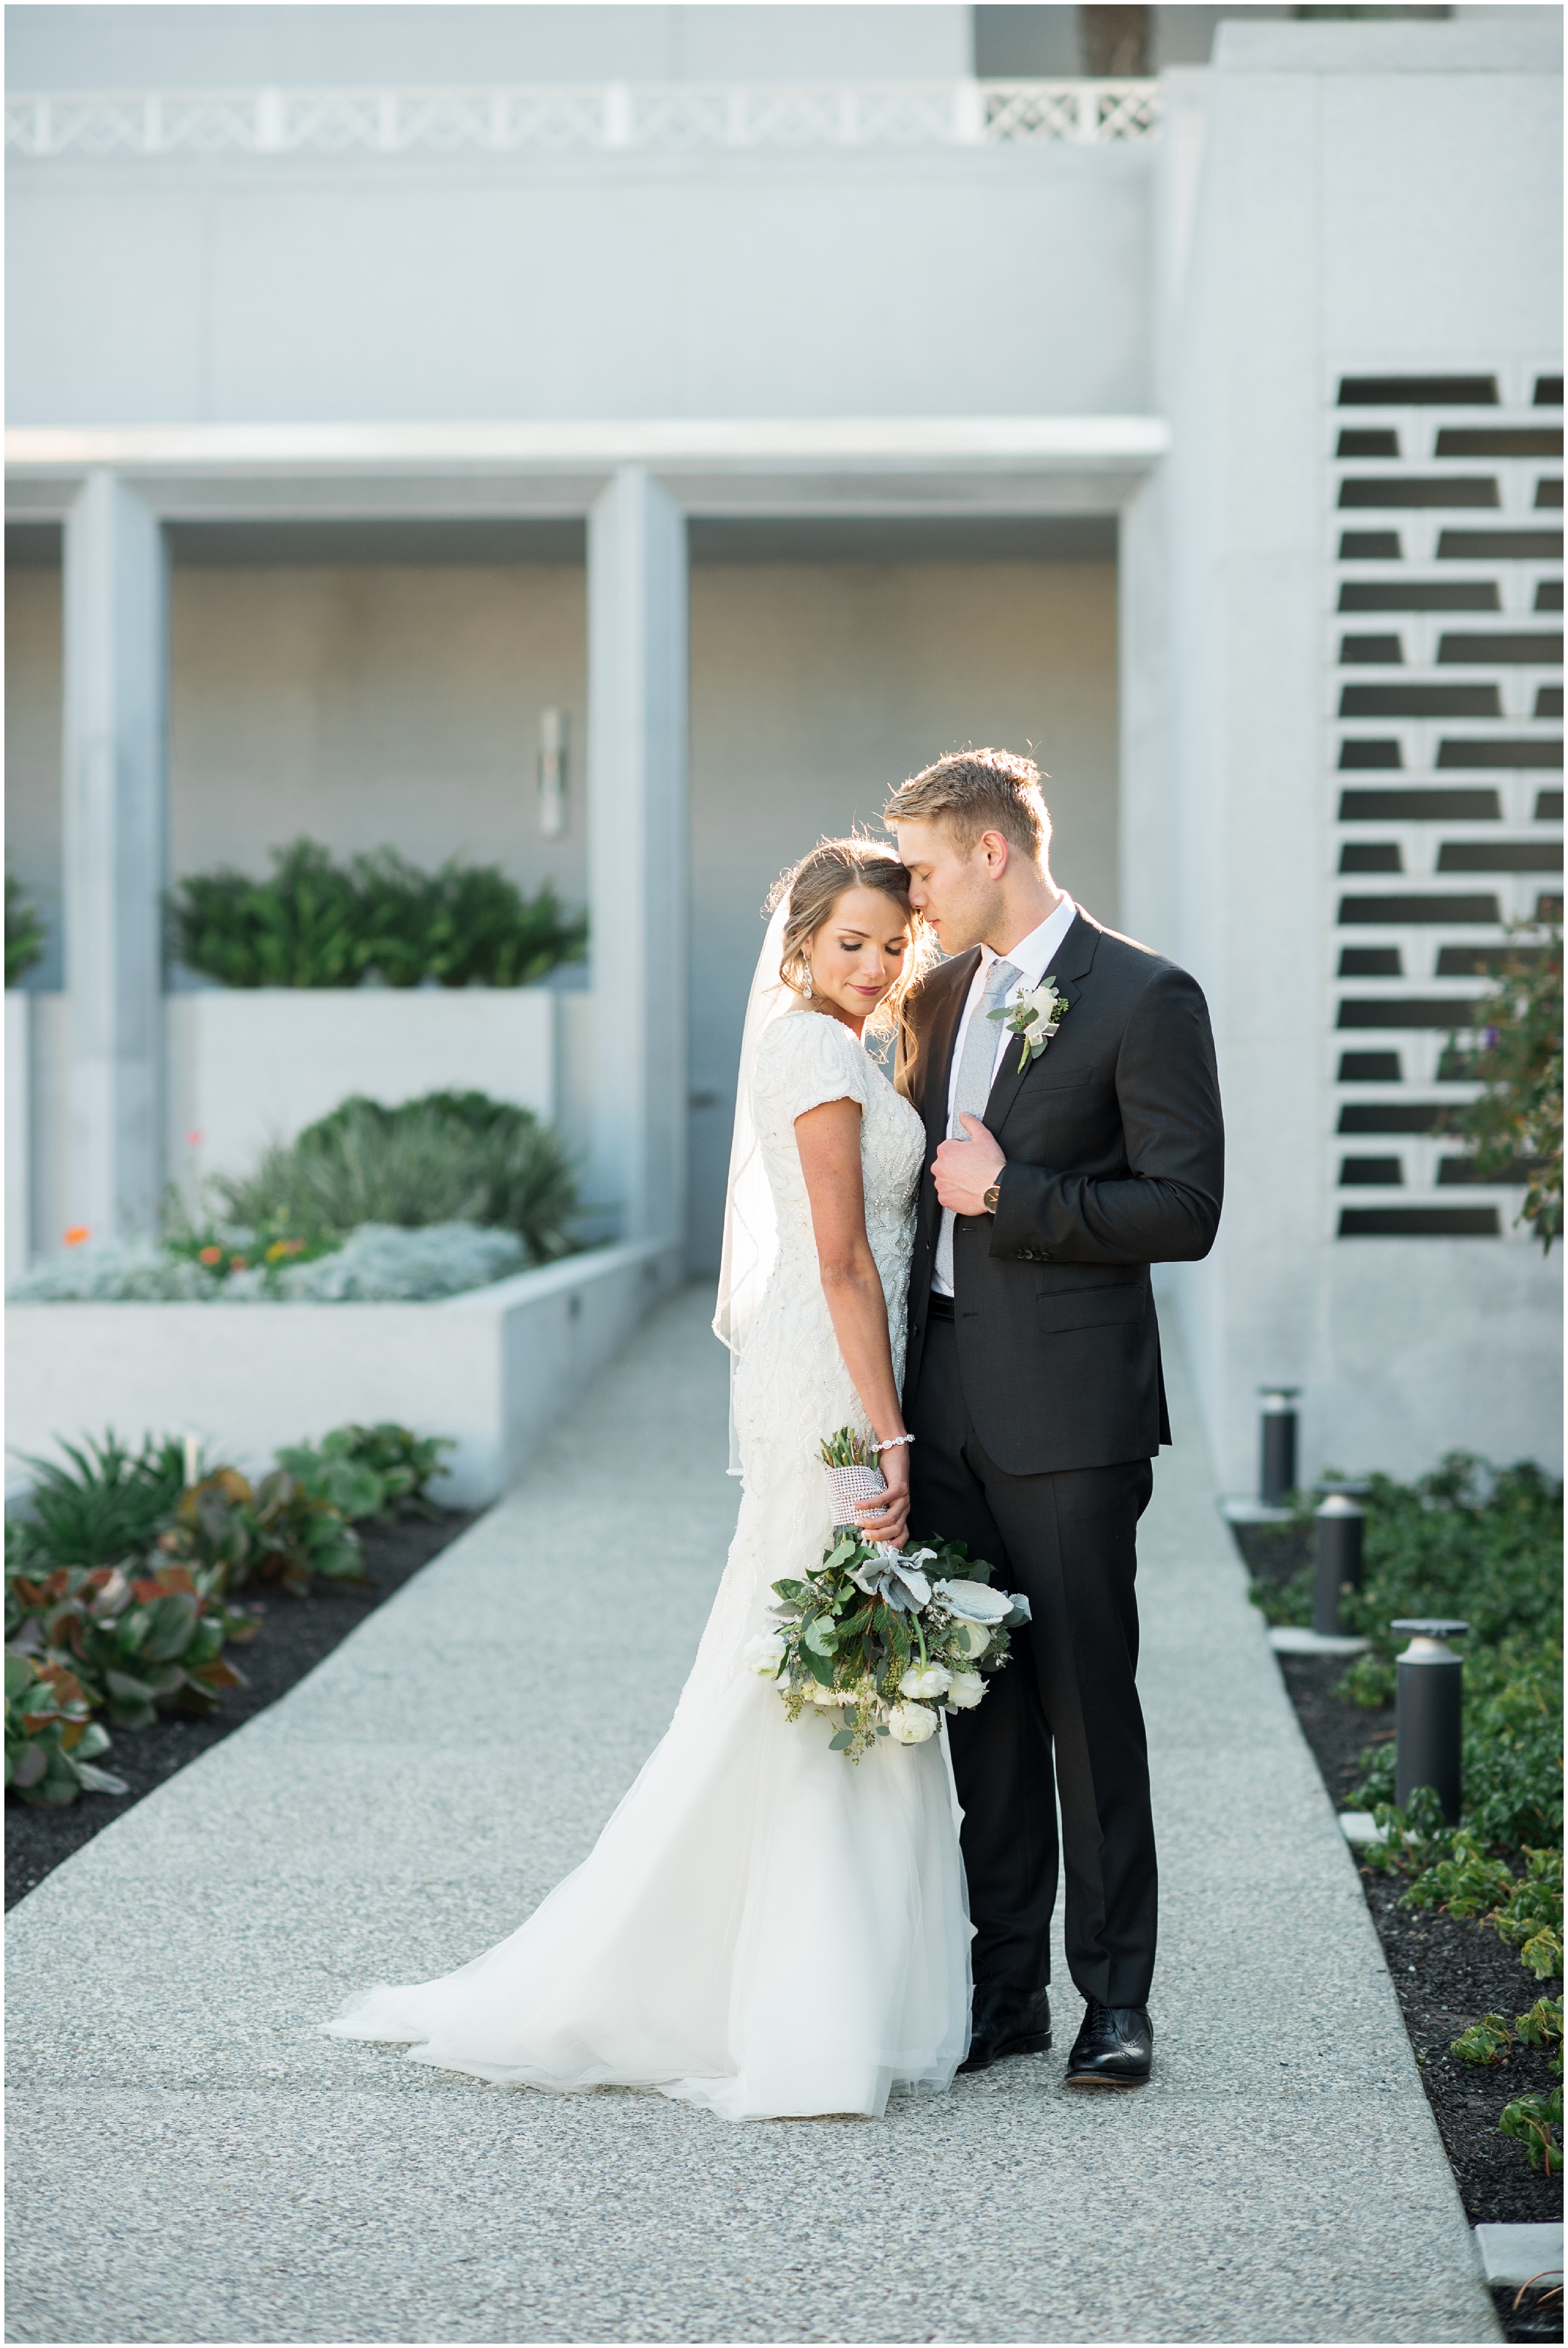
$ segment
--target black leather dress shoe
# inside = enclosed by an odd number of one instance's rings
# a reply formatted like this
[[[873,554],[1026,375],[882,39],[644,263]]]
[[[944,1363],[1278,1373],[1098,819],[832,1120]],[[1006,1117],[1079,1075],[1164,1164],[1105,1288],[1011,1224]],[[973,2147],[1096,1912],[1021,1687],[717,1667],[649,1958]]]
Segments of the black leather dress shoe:
[[[1084,2019],[1069,2058],[1066,2084],[1076,2086],[1133,2087],[1146,2083],[1152,2069],[1153,2031],[1148,2013],[1143,2006],[1112,2007],[1091,1997],[1087,2001]]]
[[[980,2072],[1007,2056],[1048,2051],[1051,2043],[1049,1995],[1044,1988],[1028,1995],[1009,1984],[985,1982],[976,1985],[973,1996],[971,2044],[968,2057],[958,2067],[963,2073]]]

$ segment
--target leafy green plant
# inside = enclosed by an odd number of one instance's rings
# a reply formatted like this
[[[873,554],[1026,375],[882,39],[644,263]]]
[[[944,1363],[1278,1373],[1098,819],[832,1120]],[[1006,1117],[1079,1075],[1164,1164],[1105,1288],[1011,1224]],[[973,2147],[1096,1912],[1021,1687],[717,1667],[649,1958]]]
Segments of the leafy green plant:
[[[147,1439],[134,1454],[110,1430],[101,1438],[87,1437],[81,1446],[60,1443],[68,1465],[38,1457],[25,1460],[33,1477],[31,1522],[21,1522],[11,1536],[53,1564],[91,1566],[142,1558],[177,1507],[184,1481],[183,1447],[179,1438]]]
[[[1486,1022],[1480,1045],[1470,1057],[1465,1070],[1485,1087],[1478,1098],[1448,1117],[1446,1127],[1471,1142],[1477,1179],[1525,1181],[1527,1187],[1519,1220],[1532,1226],[1545,1252],[1562,1233],[1563,1205],[1563,978],[1562,931],[1515,923],[1515,937],[1543,935],[1544,945],[1522,948],[1507,958],[1481,1012]],[[1456,1037],[1450,1046],[1457,1059],[1460,1050]]]
[[[97,1766],[97,1757],[110,1746],[108,1733],[91,1718],[92,1704],[73,1673],[62,1665],[8,1652],[5,1657],[5,1783],[26,1802],[36,1807],[62,1807],[74,1802],[84,1789],[120,1796],[128,1790],[124,1779]]]
[[[352,1521],[370,1518],[391,1522],[398,1512],[431,1516],[440,1513],[428,1498],[428,1486],[441,1469],[441,1452],[456,1447],[450,1437],[422,1438],[395,1423],[384,1422],[367,1427],[352,1424],[329,1432],[316,1444],[280,1447],[274,1457],[312,1497],[326,1498]]]
[[[229,868],[180,880],[168,901],[175,951],[189,968],[229,986],[347,987],[357,983],[364,973],[355,958],[359,929],[356,893],[350,877],[334,866],[327,850],[302,839],[272,853],[273,875],[259,881]]]
[[[1550,2175],[1559,2173],[1562,2168],[1561,2130],[1563,2122],[1562,2079],[1545,2096],[1532,2095],[1512,2100],[1506,2106],[1499,2121],[1500,2133],[1523,2141],[1532,2167]],[[1563,2061],[1559,2054],[1557,2067],[1560,2074]]]
[[[430,978],[448,987],[475,983],[507,988],[536,983],[559,964],[581,959],[586,946],[587,922],[565,913],[548,882],[528,900],[497,867],[468,867],[453,859],[431,875],[417,870],[389,848],[354,860],[354,872],[361,901],[364,932],[359,953],[389,986],[412,986]]]
[[[587,922],[563,910],[548,883],[528,899],[499,868],[450,860],[433,874],[422,871],[388,847],[338,866],[325,848],[302,838],[272,854],[273,874],[259,880],[228,869],[182,879],[167,901],[175,949],[188,967],[231,986],[348,987],[374,975],[391,986],[413,986],[431,979],[442,984],[510,987],[536,983],[560,963],[582,959]]]
[[[149,1727],[160,1711],[206,1715],[219,1710],[225,1692],[243,1683],[243,1675],[222,1654],[223,1646],[255,1635],[256,1622],[226,1607],[212,1574],[197,1577],[183,1566],[164,1564],[142,1575],[128,1575],[121,1568],[56,1568],[40,1581],[8,1569],[6,1580],[6,1641],[8,1653],[43,1653],[50,1663],[69,1668],[94,1709],[104,1708],[116,1726]]]
[[[220,1571],[216,1586],[228,1594],[257,1582],[276,1583],[297,1595],[307,1595],[315,1575],[342,1580],[363,1580],[363,1554],[358,1536],[330,1499],[311,1495],[283,1468],[273,1470],[254,1485],[236,1469],[225,1466],[181,1494],[172,1524],[158,1539],[164,1560]]]
[[[26,972],[42,960],[46,945],[46,931],[38,911],[19,882],[8,870],[5,876],[5,983],[7,989],[14,987]]]
[[[352,1097],[289,1143],[272,1148],[249,1177],[216,1177],[211,1187],[226,1215],[237,1226],[339,1239],[366,1223],[417,1228],[451,1221],[515,1231],[537,1263],[568,1253],[578,1200],[571,1163],[554,1132],[522,1107],[474,1095],[436,1094],[390,1107],[363,1097]]]

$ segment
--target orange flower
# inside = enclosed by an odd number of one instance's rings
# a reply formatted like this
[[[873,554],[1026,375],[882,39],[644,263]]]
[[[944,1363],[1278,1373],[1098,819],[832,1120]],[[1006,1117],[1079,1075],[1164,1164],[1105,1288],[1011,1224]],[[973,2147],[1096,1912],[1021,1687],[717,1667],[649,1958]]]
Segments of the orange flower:
[[[72,1247],[79,1246],[87,1241],[90,1236],[89,1227],[79,1225],[74,1225],[67,1228],[63,1235],[66,1245]]]
[[[247,1259],[239,1253],[230,1257],[230,1268],[233,1271],[242,1271],[249,1268]]]
[[[222,1251],[218,1245],[210,1245],[199,1250],[199,1261],[205,1264],[213,1265],[220,1263],[222,1259]]]

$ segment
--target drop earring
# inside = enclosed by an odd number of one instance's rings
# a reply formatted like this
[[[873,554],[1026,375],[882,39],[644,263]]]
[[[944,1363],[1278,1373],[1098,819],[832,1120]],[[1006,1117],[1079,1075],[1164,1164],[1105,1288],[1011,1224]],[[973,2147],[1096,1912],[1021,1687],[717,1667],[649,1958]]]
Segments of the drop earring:
[[[813,987],[810,966],[808,962],[804,966],[804,998],[808,1000],[812,999],[813,994]]]

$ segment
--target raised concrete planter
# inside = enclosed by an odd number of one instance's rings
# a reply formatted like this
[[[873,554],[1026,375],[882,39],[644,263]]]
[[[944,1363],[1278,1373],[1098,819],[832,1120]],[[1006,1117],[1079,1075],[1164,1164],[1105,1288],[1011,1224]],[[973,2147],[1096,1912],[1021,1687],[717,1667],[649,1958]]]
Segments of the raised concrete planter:
[[[612,1356],[651,1303],[680,1280],[682,1253],[675,1241],[661,1239],[597,1250],[457,1297],[425,1303],[258,1304],[190,1303],[20,1304],[7,1308],[8,1447],[13,1455],[54,1453],[57,1441],[112,1428],[124,1438],[192,1429],[217,1456],[251,1470],[267,1466],[274,1448],[350,1421],[395,1420],[457,1441],[437,1496],[450,1506],[481,1506],[504,1488],[591,1375]]]
[[[535,987],[520,989],[210,990],[165,997],[165,1169],[189,1197],[208,1173],[247,1171],[271,1141],[286,1140],[354,1092],[394,1104],[438,1089],[480,1089],[558,1124],[571,1147],[586,1138],[576,1060],[586,1052],[587,994]],[[13,1275],[32,1251],[57,1248],[67,1215],[69,998],[57,992],[7,992],[7,1258]]]
[[[272,1140],[287,1140],[354,1092],[393,1104],[437,1089],[480,1089],[552,1119],[556,1110],[555,994],[546,989],[357,989],[347,990],[236,989],[172,994],[166,999],[168,1168],[182,1182],[197,1173],[245,1171]]]

